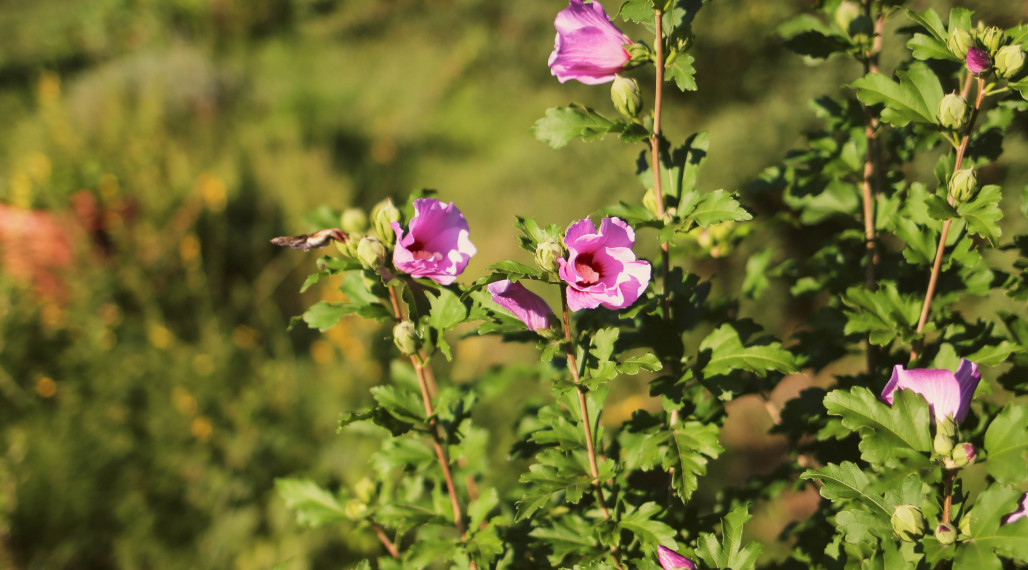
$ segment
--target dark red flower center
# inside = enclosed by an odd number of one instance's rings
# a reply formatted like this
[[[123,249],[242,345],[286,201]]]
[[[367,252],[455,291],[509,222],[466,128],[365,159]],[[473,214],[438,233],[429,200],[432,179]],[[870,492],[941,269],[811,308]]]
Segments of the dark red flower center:
[[[434,252],[426,250],[423,244],[415,240],[408,249],[414,258],[420,260],[429,260],[434,258],[437,254]]]
[[[602,273],[602,266],[594,261],[592,254],[582,254],[577,256],[574,263],[574,267],[580,278],[577,284],[583,286],[587,286],[595,284],[600,280]]]

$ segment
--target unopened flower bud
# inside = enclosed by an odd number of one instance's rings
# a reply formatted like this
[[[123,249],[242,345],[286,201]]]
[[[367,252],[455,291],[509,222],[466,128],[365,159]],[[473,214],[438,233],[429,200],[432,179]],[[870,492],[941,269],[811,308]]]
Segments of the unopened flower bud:
[[[834,14],[834,22],[844,31],[849,33],[851,22],[861,15],[861,9],[858,4],[847,0],[840,3]]]
[[[956,530],[951,523],[940,523],[935,530],[935,538],[942,546],[947,546],[956,542],[957,534]]]
[[[359,208],[348,208],[341,213],[340,222],[341,229],[349,234],[358,233],[365,233],[368,226],[368,220],[367,216],[363,210]]]
[[[395,234],[390,225],[393,222],[400,222],[402,218],[402,214],[394,205],[391,198],[387,198],[376,205],[372,210],[371,216],[375,234],[386,246],[391,246],[395,240]]]
[[[356,258],[357,254],[357,246],[364,237],[361,233],[350,233],[346,242],[336,242],[335,245],[338,251],[344,256],[352,258]]]
[[[995,55],[999,49],[1006,44],[1009,39],[1003,31],[999,27],[991,26],[979,31],[978,35],[978,39],[981,44],[990,55]]]
[[[410,355],[416,353],[420,345],[420,340],[417,334],[414,323],[410,321],[403,321],[394,326],[393,331],[393,337],[394,343],[403,355]]]
[[[962,128],[966,123],[968,115],[968,106],[964,98],[956,94],[953,93],[945,95],[940,104],[939,115],[941,125],[947,129],[958,130]]]
[[[951,452],[952,452],[954,445],[953,437],[938,430],[933,441],[933,449],[939,456],[948,457]]]
[[[977,454],[975,446],[970,443],[960,443],[955,446],[951,453],[950,458],[953,466],[957,468],[962,468],[974,463]]]
[[[641,108],[642,102],[640,90],[639,86],[636,80],[624,77],[620,75],[616,75],[611,87],[611,98],[614,106],[617,111],[627,118],[631,119],[637,116]]]
[[[1025,62],[1025,53],[1018,45],[1008,45],[1002,47],[997,51],[994,64],[998,75],[1003,78],[1008,79],[1016,75],[1022,68]]]
[[[366,236],[359,241],[356,250],[356,257],[366,269],[376,269],[382,266],[385,260],[387,252],[385,245],[377,238],[370,236]]]
[[[368,477],[363,478],[354,485],[353,491],[356,498],[363,502],[367,503],[372,500],[376,486],[374,482]]]
[[[992,63],[988,53],[983,49],[976,47],[970,47],[967,52],[965,59],[966,66],[972,74],[979,75],[986,73],[991,67]]]
[[[894,530],[903,541],[909,542],[913,542],[924,533],[925,525],[925,520],[920,509],[912,505],[908,504],[897,506],[891,518],[891,523]]]
[[[977,195],[978,186],[975,171],[971,168],[957,170],[950,179],[948,187],[949,196],[953,199],[955,204],[964,203],[973,199]]]
[[[947,46],[951,53],[962,59],[966,57],[968,50],[973,44],[973,39],[971,34],[968,30],[961,28],[954,28],[949,34],[947,41]]]
[[[368,509],[366,504],[358,499],[351,499],[346,502],[344,509],[344,512],[348,519],[355,521],[362,520]]]
[[[625,51],[629,54],[630,58],[629,62],[625,66],[626,68],[633,67],[647,63],[653,60],[654,55],[648,46],[640,43],[633,43],[625,46]]]
[[[535,252],[535,259],[538,266],[543,270],[549,272],[557,270],[559,266],[558,259],[564,256],[564,252],[563,247],[553,239],[548,239],[539,243]]]

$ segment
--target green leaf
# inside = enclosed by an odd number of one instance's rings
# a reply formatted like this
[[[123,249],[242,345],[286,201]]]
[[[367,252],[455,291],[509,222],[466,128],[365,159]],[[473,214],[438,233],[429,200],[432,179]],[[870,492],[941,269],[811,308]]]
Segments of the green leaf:
[[[690,221],[703,228],[728,221],[744,221],[752,219],[752,215],[742,207],[734,195],[721,189],[699,195],[694,204],[683,203],[680,215],[684,220]]]
[[[916,12],[909,10],[906,11],[907,16],[920,24],[931,34],[932,38],[945,44],[948,37],[948,32],[939,15],[933,9],[929,9],[922,12]]]
[[[969,527],[971,538],[960,543],[954,569],[977,570],[981,568],[1000,568],[996,552],[1023,562],[1028,562],[1028,520],[1023,519],[1013,524],[1002,524],[1003,517],[1016,510],[1022,493],[1016,489],[1002,485],[994,484],[979,495],[967,516],[971,516]]]
[[[859,99],[867,105],[884,104],[885,108],[881,114],[882,120],[899,127],[904,126],[910,122],[934,123],[937,119],[939,105],[943,96],[942,88],[938,79],[928,66],[921,62],[914,62],[908,69],[897,71],[898,83],[879,73],[871,73],[853,82]]]
[[[720,542],[714,534],[708,533],[702,533],[699,538],[696,554],[708,566],[721,569],[742,570],[753,568],[762,549],[762,544],[752,542],[743,547],[742,542],[743,526],[752,517],[748,512],[749,504],[742,504],[731,510],[722,520],[722,530]]]
[[[785,46],[790,50],[800,55],[814,58],[825,59],[837,53],[844,53],[854,46],[848,38],[836,33],[826,33],[814,30],[808,30],[794,35],[785,41]]]
[[[1022,483],[1028,481],[1028,407],[1008,403],[990,424],[986,432],[984,442],[987,458],[986,463],[989,474],[1002,483]]]
[[[496,488],[488,488],[483,491],[476,500],[468,506],[469,528],[475,529],[485,522],[489,512],[496,508],[499,504],[499,500],[498,493]]]
[[[654,6],[652,0],[626,0],[622,5],[618,13],[623,19],[639,23],[649,22],[653,22],[655,18]]]
[[[649,353],[644,355],[630,357],[623,360],[617,367],[618,372],[629,375],[633,375],[638,374],[641,370],[654,371],[662,370],[662,365],[658,357],[654,353]]]
[[[445,288],[439,288],[437,296],[428,295],[430,310],[428,324],[442,332],[453,327],[467,319],[468,310],[458,295]]]
[[[744,346],[738,332],[729,324],[725,324],[709,334],[700,344],[700,351],[710,351],[710,357],[703,369],[703,373],[707,378],[740,370],[750,371],[763,378],[771,371],[790,373],[796,370],[795,358],[789,351],[782,349],[780,342],[770,342],[758,345]]]
[[[869,477],[853,462],[844,462],[838,465],[830,464],[819,470],[809,470],[800,475],[801,479],[816,479],[822,482],[820,493],[823,497],[833,502],[845,500],[854,501],[866,507],[873,516],[890,519],[892,514],[886,506],[884,497],[872,491]]]
[[[344,507],[336,496],[319,486],[314,482],[308,479],[277,478],[275,482],[277,492],[285,501],[287,508],[297,511],[297,519],[300,524],[315,527],[324,524],[348,519]]]
[[[671,435],[667,454],[663,458],[662,465],[664,469],[674,468],[672,484],[682,501],[687,502],[697,487],[698,477],[706,474],[706,467],[708,460],[717,458],[724,450],[719,443],[720,428],[715,424],[690,421],[678,424],[671,428]]]
[[[931,59],[944,60],[958,60],[950,51],[944,41],[939,41],[933,37],[922,34],[914,34],[912,38],[906,42],[906,47],[911,50],[914,58],[922,61]]]
[[[423,424],[426,420],[424,406],[420,399],[420,395],[408,390],[406,391],[391,385],[373,386],[370,390],[377,403],[387,412],[399,420],[415,424]]]
[[[672,527],[654,517],[663,509],[654,502],[648,502],[641,505],[636,509],[622,515],[618,522],[619,528],[633,532],[647,548],[654,549],[659,545],[674,544],[676,532]]]
[[[322,332],[326,331],[334,326],[343,316],[354,313],[359,309],[358,305],[351,303],[331,303],[324,301],[319,301],[307,309],[303,315],[303,321],[307,323],[309,327],[317,329]]]
[[[878,538],[892,537],[893,532],[889,519],[884,518],[880,513],[874,513],[861,509],[847,509],[839,512],[835,517],[836,526],[845,533],[847,542],[854,544],[860,543],[875,544]]]
[[[870,342],[880,346],[888,345],[897,336],[905,343],[915,337],[915,327],[920,311],[920,301],[912,295],[901,295],[893,283],[887,282],[880,285],[879,289],[873,292],[862,286],[851,287],[842,298],[842,303],[850,308],[844,311],[847,321],[844,330],[844,334],[868,333]]]
[[[844,426],[859,433],[861,439],[860,448],[863,459],[875,465],[885,465],[894,460],[904,459],[927,460],[924,454],[931,450],[929,407],[925,399],[920,395],[908,390],[900,390],[894,393],[894,401],[891,407],[880,400],[865,387],[859,386],[848,390],[834,390],[825,397],[824,403],[828,414],[841,417]]]
[[[996,185],[986,185],[980,189],[979,193],[972,201],[959,204],[956,210],[960,217],[966,220],[968,231],[986,238],[995,247],[1001,232],[999,221],[1003,215],[1000,205],[1002,194],[1001,187]]]
[[[769,269],[774,250],[769,248],[751,254],[747,260],[745,268],[745,277],[741,289],[742,294],[746,297],[752,299],[758,298],[770,285],[768,277]]]
[[[956,209],[951,206],[946,199],[936,195],[930,195],[925,201],[928,213],[933,218],[942,221],[953,218],[958,217]]]
[[[548,109],[544,118],[538,120],[530,131],[537,140],[548,143],[551,147],[556,149],[564,147],[567,143],[576,138],[581,138],[586,141],[599,140],[611,131],[615,124],[592,109],[576,103],[573,103],[566,107],[559,107]]]
[[[696,71],[693,64],[695,59],[690,55],[684,53],[679,55],[668,65],[665,68],[665,78],[674,81],[678,88],[682,91],[695,91],[698,87],[695,78]]]

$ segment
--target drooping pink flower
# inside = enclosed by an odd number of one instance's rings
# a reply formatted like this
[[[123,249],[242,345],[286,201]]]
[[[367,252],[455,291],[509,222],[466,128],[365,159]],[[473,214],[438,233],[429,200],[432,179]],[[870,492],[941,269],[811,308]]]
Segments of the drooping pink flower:
[[[397,270],[419,278],[427,277],[443,285],[451,284],[464,269],[470,259],[477,251],[469,238],[469,227],[463,215],[451,202],[447,204],[433,198],[422,198],[414,201],[415,214],[408,224],[406,236],[397,221],[390,224],[396,236],[396,244],[393,253],[393,263]]]
[[[935,421],[941,421],[950,416],[957,423],[962,422],[969,410],[970,402],[980,380],[977,365],[963,358],[955,373],[947,370],[931,369],[921,369],[907,370],[901,365],[897,364],[894,368],[892,376],[882,393],[881,398],[889,404],[893,404],[893,393],[897,390],[907,389],[919,394],[927,400]]]
[[[633,42],[612,24],[602,5],[595,0],[587,4],[580,0],[569,0],[569,6],[557,14],[554,23],[557,31],[554,50],[549,57],[548,66],[561,83],[574,79],[586,84],[594,85],[612,81],[616,73],[622,70],[631,57],[624,47]]]
[[[609,309],[619,309],[627,307],[636,301],[647,287],[651,274],[651,266],[647,261],[638,261],[632,249],[635,237],[634,231],[628,224],[616,217],[602,219],[598,232],[591,219],[586,218],[572,223],[565,234],[564,243],[568,249],[568,257],[558,259],[560,277],[567,283],[567,303],[572,311],[603,306]]]
[[[695,563],[689,559],[662,545],[658,547],[658,558],[661,565],[664,570],[670,570],[678,568],[685,568],[690,570],[694,570],[696,567]]]
[[[970,47],[967,52],[965,62],[968,69],[973,74],[978,75],[988,70],[992,66],[992,62],[987,51],[977,47]]]
[[[1019,505],[1019,508],[1002,519],[1002,524],[1011,524],[1021,519],[1028,518],[1028,491],[1022,495]]]
[[[547,303],[541,297],[526,289],[521,283],[502,280],[487,285],[493,301],[511,312],[519,319],[527,325],[530,330],[535,331],[551,327],[550,318],[554,313]]]

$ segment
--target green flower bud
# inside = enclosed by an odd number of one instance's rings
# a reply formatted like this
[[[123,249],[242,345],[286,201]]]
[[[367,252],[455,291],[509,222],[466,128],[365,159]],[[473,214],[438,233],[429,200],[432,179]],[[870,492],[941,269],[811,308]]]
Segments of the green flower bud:
[[[347,518],[354,521],[362,520],[368,509],[365,503],[357,499],[351,499],[346,502],[344,509],[344,512]]]
[[[946,546],[955,543],[957,536],[957,532],[953,525],[948,523],[940,523],[935,530],[935,538],[941,545]]]
[[[371,216],[375,234],[384,245],[391,246],[395,240],[395,234],[390,226],[391,222],[401,222],[402,218],[402,214],[393,204],[390,197],[377,204],[372,210]]]
[[[564,255],[564,249],[558,242],[552,239],[548,239],[539,243],[535,252],[535,259],[538,266],[543,270],[549,272],[556,271],[559,265],[557,260]]]
[[[636,117],[641,109],[642,101],[639,85],[636,80],[616,75],[611,87],[611,98],[616,110],[627,118],[631,119]]]
[[[952,451],[954,446],[953,436],[944,433],[941,430],[937,432],[933,441],[933,448],[936,454],[947,458]]]
[[[364,237],[361,233],[349,233],[348,238],[346,242],[335,242],[335,246],[340,253],[346,257],[355,258],[357,257],[357,247],[359,243]]]
[[[977,453],[974,445],[970,443],[960,443],[955,446],[950,455],[950,457],[952,464],[955,468],[962,468],[973,464],[975,461]]]
[[[377,238],[370,236],[366,236],[359,241],[356,250],[356,257],[366,269],[376,269],[382,266],[386,258],[387,251],[385,245]]]
[[[368,503],[373,499],[376,486],[374,482],[368,477],[363,478],[354,485],[353,491],[356,498],[363,502]]]
[[[850,25],[855,19],[861,15],[861,8],[857,3],[849,1],[843,1],[837,8],[834,14],[834,21],[841,29],[848,33],[850,29]]]
[[[394,326],[393,331],[393,337],[394,343],[401,353],[405,355],[415,354],[420,346],[420,340],[417,334],[414,323],[410,321],[403,321]]]
[[[943,127],[953,130],[959,130],[965,125],[968,117],[968,106],[964,98],[956,94],[952,93],[947,95],[941,100],[939,112],[940,122]]]
[[[912,505],[903,505],[897,506],[891,518],[891,523],[894,530],[902,541],[913,542],[924,533],[925,525],[925,520],[920,509]]]
[[[951,53],[955,55],[961,60],[965,60],[968,49],[973,45],[973,38],[971,34],[968,30],[961,28],[955,28],[951,30],[947,39],[947,46]]]
[[[638,43],[633,43],[624,47],[626,51],[629,55],[630,59],[625,66],[626,68],[635,67],[653,61],[654,55],[648,46]]]
[[[978,39],[984,49],[988,52],[990,56],[995,56],[1000,47],[1004,46],[1009,40],[1005,33],[999,27],[991,26],[978,31]]]
[[[358,208],[348,208],[341,213],[340,222],[340,228],[345,232],[349,234],[358,233],[365,233],[368,227],[368,220],[367,216],[363,210]]]
[[[949,196],[953,199],[955,204],[964,203],[973,199],[977,195],[978,185],[975,172],[972,168],[958,170],[953,174],[949,182],[948,187]]]
[[[1025,52],[1018,46],[1014,45],[1002,46],[998,51],[994,59],[994,66],[998,75],[1002,78],[1009,79],[1016,75],[1022,68],[1025,62]]]

